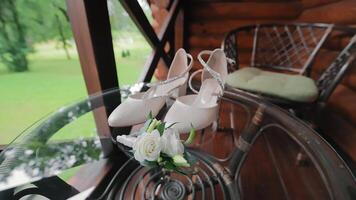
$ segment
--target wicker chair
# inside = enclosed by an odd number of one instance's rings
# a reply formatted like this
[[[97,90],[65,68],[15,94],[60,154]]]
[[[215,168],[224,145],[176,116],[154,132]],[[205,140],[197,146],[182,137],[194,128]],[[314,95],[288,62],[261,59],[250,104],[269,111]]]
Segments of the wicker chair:
[[[253,94],[258,98],[264,98],[282,107],[293,110],[300,117],[305,119],[310,117],[305,116],[306,110],[314,112],[312,119],[318,114],[325,105],[332,93],[347,71],[352,65],[352,63],[356,56],[356,29],[346,27],[327,25],[323,24],[311,25],[301,24],[303,25],[258,25],[239,28],[232,31],[227,34],[222,44],[222,47],[229,58],[236,60],[238,62],[229,64],[229,72],[231,73],[240,69],[238,49],[240,51],[238,39],[239,35],[245,34],[249,31],[254,31],[253,47],[251,55],[251,66],[266,68],[273,70],[279,70],[297,73],[301,74],[310,75],[311,67],[316,54],[328,35],[333,31],[351,38],[348,43],[336,58],[314,83],[318,91],[318,95],[316,99],[310,102],[299,102],[262,93],[264,92],[245,91]],[[302,45],[303,41],[318,40],[310,39],[304,36],[299,38],[304,38],[297,42],[290,37],[299,32],[304,33],[303,28],[312,30],[321,29],[325,31],[317,33],[311,34],[315,31],[310,31],[310,35],[319,35],[320,41],[315,44],[313,49],[309,48],[309,50]],[[264,37],[269,34],[265,33],[275,31],[274,38],[267,41],[277,41],[282,40],[284,34],[285,41],[289,38],[284,47],[277,50],[276,45],[274,42],[267,43],[271,45],[269,50],[266,45],[258,45],[258,41],[263,40],[259,36],[259,34]],[[290,56],[286,56],[284,61],[277,59],[275,61],[273,56],[263,56],[270,52],[269,55],[273,55],[282,54],[287,51],[294,52]],[[227,86],[227,90],[238,92],[244,91],[241,89]],[[302,54],[298,56],[295,50],[297,45],[301,50]],[[302,57],[304,54],[303,61],[293,60],[298,57]],[[285,31],[276,33],[282,26]],[[257,33],[263,29],[263,33]],[[295,28],[293,32],[291,26]]]
[[[309,76],[311,71],[311,67],[320,48],[332,31],[337,31],[352,37],[347,45],[337,58],[315,83],[318,90],[318,94],[317,101],[326,101],[349,67],[349,63],[341,69],[337,66],[347,61],[352,62],[347,59],[353,59],[353,43],[355,42],[352,36],[356,35],[356,29],[345,27],[322,24],[304,24],[282,25],[272,25],[268,24],[264,25],[257,25],[238,28],[231,31],[226,35],[222,44],[222,48],[228,57],[236,62],[229,62],[228,68],[229,74],[240,70],[241,65],[239,52],[246,53],[245,49],[251,46],[252,50],[248,51],[250,58],[250,65],[247,67],[253,67],[276,72],[292,73]],[[256,94],[273,102],[279,105],[292,107],[299,104],[311,103],[313,102],[298,102],[271,95],[267,93],[246,90],[252,93]],[[326,79],[334,80],[333,83],[322,81]],[[254,38],[247,39],[250,35]],[[284,43],[280,42],[277,41],[284,41]]]

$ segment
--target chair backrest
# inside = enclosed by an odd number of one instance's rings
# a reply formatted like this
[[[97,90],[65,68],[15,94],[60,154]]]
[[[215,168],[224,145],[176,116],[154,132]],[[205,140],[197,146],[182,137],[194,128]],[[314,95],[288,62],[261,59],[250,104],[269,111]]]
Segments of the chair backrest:
[[[317,85],[319,92],[319,97],[318,102],[325,103],[328,99],[336,87],[337,85],[342,79],[350,67],[352,67],[353,61],[355,60],[356,56],[356,32],[354,32],[349,42],[343,50],[341,51],[337,57],[330,65],[321,75],[317,81]]]
[[[247,47],[252,49],[250,64],[251,67],[266,67],[279,70],[284,70],[302,74],[311,66],[316,54],[332,30],[333,26],[332,24],[317,24],[297,23],[295,24],[267,24],[248,26],[235,29],[229,32],[224,39],[222,46],[227,56],[233,59],[237,59],[237,64],[239,60],[238,49]],[[232,65],[230,63],[231,71],[234,70]],[[241,41],[241,37],[245,37],[243,42]],[[245,44],[246,42],[253,44]]]

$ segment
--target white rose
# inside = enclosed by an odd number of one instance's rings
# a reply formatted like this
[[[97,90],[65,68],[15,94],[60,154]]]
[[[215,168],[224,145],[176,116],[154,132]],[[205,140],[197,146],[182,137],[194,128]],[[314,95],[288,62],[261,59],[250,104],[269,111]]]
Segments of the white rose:
[[[150,161],[156,161],[158,158],[160,154],[161,150],[161,140],[159,132],[155,130],[150,133],[144,133],[138,137],[134,144],[133,143],[134,156],[137,161],[142,162],[145,160]]]
[[[171,157],[172,157],[178,154],[183,154],[184,152],[184,147],[180,139],[178,131],[174,129],[169,128],[165,130],[161,138],[162,148],[162,152],[163,152]]]

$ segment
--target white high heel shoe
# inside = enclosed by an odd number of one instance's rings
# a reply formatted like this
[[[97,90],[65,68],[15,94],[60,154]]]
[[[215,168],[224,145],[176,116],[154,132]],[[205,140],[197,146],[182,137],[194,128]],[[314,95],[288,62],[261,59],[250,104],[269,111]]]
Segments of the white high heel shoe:
[[[173,97],[175,98],[181,95],[185,95],[186,93],[187,81],[189,76],[189,72],[192,66],[193,60],[191,55],[187,53],[184,49],[179,49],[176,53],[171,65],[167,76],[167,80],[155,83],[147,84],[150,89],[145,92],[138,93],[131,95],[112,112],[109,117],[108,120],[109,125],[113,127],[121,127],[130,126],[141,123],[145,122],[150,112],[151,112],[153,117],[157,115],[166,102],[169,97]],[[188,65],[188,57],[190,61]]]
[[[192,126],[197,130],[205,128],[217,120],[219,108],[218,99],[223,95],[225,80],[227,76],[227,59],[222,49],[216,49],[213,51],[203,51],[198,54],[198,59],[203,66],[203,69],[197,71],[192,74],[189,80],[189,87],[197,94],[178,97],[175,102],[167,113],[164,120],[167,124],[171,124],[175,123],[173,127],[178,129],[179,133],[184,133],[189,132]],[[202,81],[201,87],[199,92],[194,89],[191,84],[191,81],[194,76],[202,71],[201,81]],[[201,56],[205,54],[211,55],[206,63]]]

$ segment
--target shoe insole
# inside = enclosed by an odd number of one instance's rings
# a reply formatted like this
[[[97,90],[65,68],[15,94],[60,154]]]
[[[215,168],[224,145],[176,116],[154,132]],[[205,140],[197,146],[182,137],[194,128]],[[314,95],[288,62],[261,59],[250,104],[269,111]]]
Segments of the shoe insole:
[[[197,96],[192,105],[192,106],[203,107],[207,107],[214,106],[217,102],[217,100],[218,96],[217,96],[221,89],[218,83],[215,79],[211,78],[204,80],[202,84],[199,92]]]

